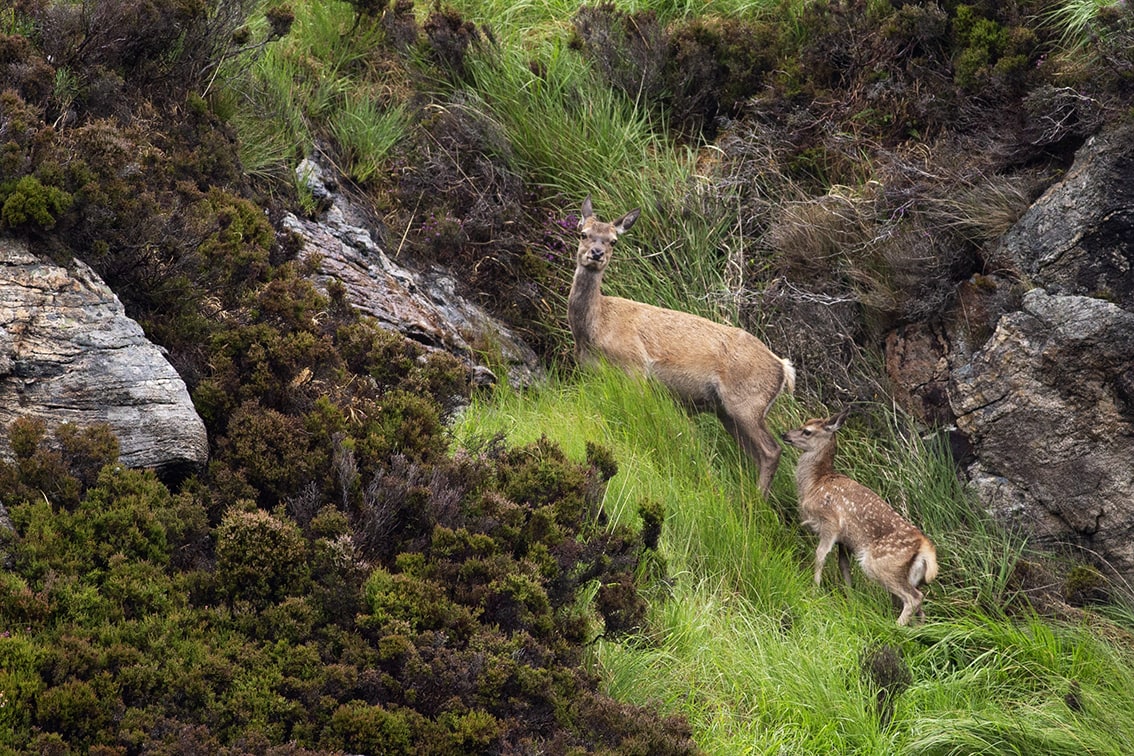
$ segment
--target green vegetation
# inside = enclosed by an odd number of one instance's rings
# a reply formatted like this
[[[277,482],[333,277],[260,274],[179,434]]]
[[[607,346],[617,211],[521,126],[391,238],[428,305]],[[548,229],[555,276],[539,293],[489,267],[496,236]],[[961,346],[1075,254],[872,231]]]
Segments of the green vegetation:
[[[0,463],[0,500],[15,529],[0,531],[0,753],[270,753],[1120,753],[1133,736],[1131,610],[1101,575],[1080,564],[1065,580],[973,509],[940,445],[876,406],[852,421],[841,465],[912,515],[938,543],[943,573],[927,594],[928,624],[899,632],[884,592],[863,580],[850,592],[809,584],[812,539],[796,523],[788,453],[769,502],[760,501],[750,467],[713,417],[688,416],[654,388],[609,372],[572,374],[564,318],[579,203],[589,193],[603,218],[642,208],[608,275],[610,291],[753,326],[800,365],[800,394],[775,406],[770,423],[781,430],[840,393],[879,397],[871,351],[883,328],[941,310],[955,283],[983,270],[985,245],[1007,227],[1098,124],[1128,110],[1134,67],[1131,15],[1126,4],[805,2],[543,2],[367,0],[19,0],[0,11],[0,231],[63,263],[77,256],[102,275],[184,378],[210,437],[210,467],[177,481],[122,468],[109,430],[18,422],[5,431],[15,457]],[[348,307],[342,286],[320,291],[277,218],[323,210],[294,169],[314,153],[373,215],[377,241],[410,260],[442,264],[534,345],[559,377],[525,394],[501,387],[446,424],[471,391],[465,366],[385,330]]]
[[[339,449],[339,495],[331,502],[310,491],[270,511],[242,500],[217,511],[213,492],[194,484],[174,495],[150,473],[123,469],[105,429],[59,431],[57,451],[39,426],[21,422],[11,429],[18,458],[0,465],[0,490],[19,537],[4,537],[11,564],[0,576],[0,752],[173,752],[187,744],[211,753],[258,753],[289,743],[294,752],[477,753],[509,743],[532,751],[605,748],[614,753],[689,753],[693,750],[680,720],[665,721],[601,695],[581,664],[583,642],[604,613],[615,623],[640,613],[630,574],[644,547],[630,529],[599,527],[598,506],[604,481],[596,464],[572,462],[546,440],[506,449],[496,439],[473,445],[431,466],[386,453],[388,469],[363,487],[349,474],[360,466],[346,445]],[[591,605],[579,592],[593,585],[631,586]]]
[[[1027,563],[1023,544],[995,528],[959,487],[949,458],[894,416],[880,426],[877,409],[855,421],[840,448],[839,467],[906,509],[936,542],[942,573],[927,591],[927,623],[907,630],[897,628],[888,596],[857,571],[855,589],[845,594],[831,559],[821,589],[810,584],[814,537],[798,524],[788,451],[769,504],[761,500],[751,471],[715,419],[687,415],[657,388],[606,369],[556,382],[532,396],[505,391],[473,407],[458,432],[463,435],[500,431],[517,444],[552,433],[569,453],[591,443],[608,447],[620,464],[606,491],[604,506],[614,522],[638,526],[641,501],[659,502],[666,515],[657,557],[642,566],[649,606],[642,635],[596,644],[590,659],[614,697],[686,716],[696,743],[708,753],[1120,753],[1134,729],[1131,686],[1134,681],[1128,615],[1117,622],[1083,613],[1056,622],[1037,616],[1024,600],[1020,572]],[[793,427],[804,418],[798,404],[780,399],[769,420],[777,428]]]

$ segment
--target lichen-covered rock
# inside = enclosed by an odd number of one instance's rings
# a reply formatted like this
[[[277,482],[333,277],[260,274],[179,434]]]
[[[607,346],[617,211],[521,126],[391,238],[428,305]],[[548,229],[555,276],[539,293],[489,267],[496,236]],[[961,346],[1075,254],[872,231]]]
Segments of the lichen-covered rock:
[[[1047,545],[1071,544],[1085,547],[1128,577],[1134,573],[1134,314],[1108,302],[1088,297],[1052,295],[1035,288],[1024,296],[1022,310],[1003,316],[990,340],[967,363],[952,370],[949,397],[960,429],[970,437],[978,460],[967,471],[983,503],[997,519],[1030,535],[1036,543]]]
[[[455,355],[471,366],[476,383],[491,383],[496,379],[481,359],[481,352],[497,350],[513,385],[526,386],[544,375],[534,351],[482,308],[459,295],[455,278],[440,267],[414,272],[392,261],[372,238],[369,230],[353,220],[358,216],[348,199],[326,184],[322,171],[313,161],[305,161],[297,170],[297,176],[329,207],[317,220],[302,219],[292,214],[285,215],[282,226],[302,239],[301,257],[318,259],[316,282],[325,287],[333,280],[344,286],[347,301],[361,313],[376,319],[379,324],[431,349],[439,349]]]
[[[208,445],[204,425],[194,408],[185,384],[157,347],[146,339],[140,326],[127,317],[120,301],[87,265],[77,261],[67,269],[37,257],[21,242],[0,238],[0,430],[0,455],[11,456],[6,430],[14,418],[26,415],[41,418],[50,428],[69,421],[81,425],[107,422],[119,440],[123,465],[152,469],[176,475],[201,466],[207,461]]]
[[[1048,189],[1003,238],[993,254],[991,267],[1010,270],[1019,277],[1056,294],[1075,294],[1109,299],[1134,312],[1134,125],[1127,125],[1095,135],[1080,148],[1070,169],[1062,180]]]

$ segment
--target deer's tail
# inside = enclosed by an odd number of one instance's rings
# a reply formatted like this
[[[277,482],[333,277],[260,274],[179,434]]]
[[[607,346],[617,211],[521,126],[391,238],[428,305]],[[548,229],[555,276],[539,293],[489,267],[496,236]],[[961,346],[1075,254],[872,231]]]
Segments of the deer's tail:
[[[786,358],[781,358],[783,370],[783,376],[781,388],[781,392],[790,394],[794,393],[796,380],[796,371],[794,366],[790,360]]]
[[[921,545],[912,562],[908,577],[909,584],[915,588],[922,584],[931,582],[937,577],[938,569],[935,547],[928,538],[923,537]]]

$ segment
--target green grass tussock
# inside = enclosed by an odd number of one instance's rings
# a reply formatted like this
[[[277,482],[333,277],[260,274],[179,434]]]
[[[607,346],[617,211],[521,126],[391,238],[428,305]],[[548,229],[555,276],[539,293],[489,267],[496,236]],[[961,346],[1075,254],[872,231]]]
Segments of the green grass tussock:
[[[591,195],[599,215],[612,219],[637,206],[645,211],[615,262],[617,275],[610,275],[610,292],[648,297],[670,307],[682,302],[716,316],[706,292],[718,292],[724,287],[714,252],[729,224],[720,207],[698,202],[697,151],[669,143],[663,127],[650,112],[602,83],[581,59],[558,44],[550,48],[535,72],[528,51],[509,47],[469,59],[476,92],[463,104],[498,124],[515,151],[515,168],[575,213],[584,196]]]

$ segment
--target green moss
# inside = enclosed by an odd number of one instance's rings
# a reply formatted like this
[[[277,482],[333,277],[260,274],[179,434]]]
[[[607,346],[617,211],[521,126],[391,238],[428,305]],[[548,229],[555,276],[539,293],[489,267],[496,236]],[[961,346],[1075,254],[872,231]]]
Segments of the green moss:
[[[1091,566],[1079,564],[1073,567],[1069,572],[1064,580],[1063,591],[1064,598],[1074,606],[1087,606],[1093,604],[1108,603],[1111,599],[1112,586],[1103,574],[1097,569]]]

